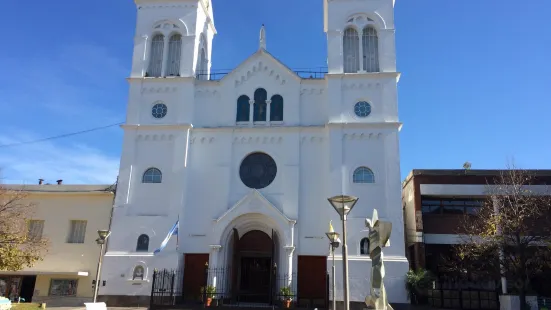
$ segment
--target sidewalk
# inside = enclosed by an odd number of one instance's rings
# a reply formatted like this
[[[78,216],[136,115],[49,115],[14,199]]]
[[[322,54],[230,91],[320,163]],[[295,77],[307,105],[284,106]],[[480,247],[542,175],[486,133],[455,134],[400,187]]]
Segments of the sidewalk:
[[[149,308],[145,307],[109,307],[106,309],[111,310],[146,310]],[[84,310],[87,308],[83,307],[47,307],[46,309],[65,310]]]

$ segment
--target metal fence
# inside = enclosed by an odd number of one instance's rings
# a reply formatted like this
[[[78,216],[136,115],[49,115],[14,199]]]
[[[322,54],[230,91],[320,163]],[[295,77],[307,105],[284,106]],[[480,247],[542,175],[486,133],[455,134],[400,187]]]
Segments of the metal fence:
[[[328,71],[327,67],[320,67],[318,68],[291,69],[295,74],[304,79],[324,79]],[[200,71],[196,71],[196,79],[201,80],[205,80],[216,81],[220,80],[225,76],[229,74],[233,70],[225,69],[220,70],[211,70],[210,72]]]
[[[232,267],[211,268],[206,267],[201,287],[188,287],[183,291],[184,277],[183,270],[154,270],[153,274],[150,304],[150,309],[172,309],[186,304],[195,303],[204,304],[210,298],[213,306],[243,306],[254,301],[255,295],[240,291],[237,284],[238,280]],[[263,294],[263,304],[272,306],[285,307],[288,302],[294,307],[309,308],[328,308],[329,284],[329,278],[326,273],[326,292],[317,296],[298,296],[296,287],[297,273],[287,274],[278,274],[276,267],[271,271],[269,293]]]

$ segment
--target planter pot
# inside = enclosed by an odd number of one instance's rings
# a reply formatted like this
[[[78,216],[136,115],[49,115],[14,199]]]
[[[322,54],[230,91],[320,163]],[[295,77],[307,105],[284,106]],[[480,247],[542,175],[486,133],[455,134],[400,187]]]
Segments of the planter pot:
[[[206,302],[206,306],[209,307],[210,307],[212,302],[212,298],[208,297],[210,298],[207,298]]]
[[[285,308],[288,309],[289,309],[291,304],[291,300],[289,298],[288,300],[284,300],[283,303]]]

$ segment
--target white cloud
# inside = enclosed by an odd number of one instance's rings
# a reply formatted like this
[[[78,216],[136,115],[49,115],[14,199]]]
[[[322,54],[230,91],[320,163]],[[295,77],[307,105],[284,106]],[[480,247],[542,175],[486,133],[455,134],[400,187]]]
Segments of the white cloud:
[[[110,156],[97,149],[81,144],[64,145],[53,142],[40,142],[40,143],[1,148],[0,157],[0,166],[3,183],[30,184],[35,184],[40,177],[53,184],[57,179],[63,179],[65,184],[113,184],[116,180],[119,163],[119,156]],[[7,144],[28,139],[15,138],[0,135],[0,144]]]

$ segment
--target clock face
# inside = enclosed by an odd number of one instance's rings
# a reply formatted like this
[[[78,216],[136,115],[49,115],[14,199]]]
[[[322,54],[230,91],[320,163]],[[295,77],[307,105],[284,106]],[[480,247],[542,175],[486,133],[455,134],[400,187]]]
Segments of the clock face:
[[[277,167],[275,162],[272,157],[264,153],[252,153],[245,158],[241,164],[239,173],[242,181],[248,188],[261,189],[267,187],[273,182],[277,174]]]

